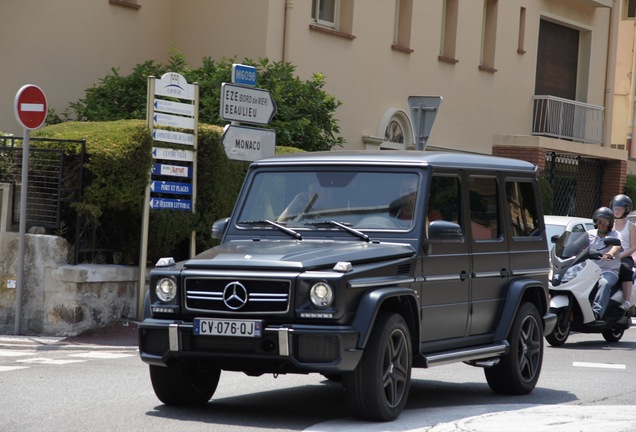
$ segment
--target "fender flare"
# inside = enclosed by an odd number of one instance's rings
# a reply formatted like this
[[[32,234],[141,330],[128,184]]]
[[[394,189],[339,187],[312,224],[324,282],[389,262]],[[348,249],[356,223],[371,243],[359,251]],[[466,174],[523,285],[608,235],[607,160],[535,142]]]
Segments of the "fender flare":
[[[499,322],[495,330],[495,340],[503,340],[507,338],[511,327],[525,293],[530,290],[540,291],[544,296],[545,288],[539,280],[524,277],[511,281],[508,287],[507,294],[503,307],[502,313],[500,317]],[[542,309],[541,305],[536,305],[542,318],[546,314],[547,304],[544,303]],[[540,303],[541,301],[538,296],[535,296]]]
[[[409,297],[413,299],[409,302],[409,306],[414,317],[418,319],[416,293],[412,288],[398,287],[386,287],[367,291],[363,296],[359,304],[352,326],[359,334],[359,338],[357,346],[362,349],[366,346],[370,333],[382,304],[388,299],[398,297]],[[415,328],[418,333],[410,335],[419,341],[419,319],[415,324]]]

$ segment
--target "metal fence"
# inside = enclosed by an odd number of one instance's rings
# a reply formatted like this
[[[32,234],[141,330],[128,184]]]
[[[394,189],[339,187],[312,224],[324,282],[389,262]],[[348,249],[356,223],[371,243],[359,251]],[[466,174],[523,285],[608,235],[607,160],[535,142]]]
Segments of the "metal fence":
[[[601,204],[601,198],[603,171],[602,160],[566,154],[560,154],[548,151],[545,155],[545,169],[542,175],[548,182],[552,189],[552,209],[546,209],[546,213],[557,215],[585,217],[590,217]]]
[[[72,257],[74,264],[78,262],[81,250],[79,246],[83,224],[71,204],[82,200],[86,179],[86,172],[84,168],[86,157],[86,145],[84,140],[66,140],[35,138],[30,138],[28,183],[26,217],[26,229],[29,230],[34,227],[44,228],[47,232],[65,237],[74,248]],[[14,189],[11,218],[11,229],[15,229],[19,225],[21,216],[19,212],[22,189],[21,179],[22,173],[22,138],[13,136],[0,136],[0,181],[14,183]]]
[[[533,97],[534,101],[534,108],[532,134],[570,140],[583,143],[596,144],[602,144],[604,132],[604,107],[584,103],[552,96],[537,95]]]

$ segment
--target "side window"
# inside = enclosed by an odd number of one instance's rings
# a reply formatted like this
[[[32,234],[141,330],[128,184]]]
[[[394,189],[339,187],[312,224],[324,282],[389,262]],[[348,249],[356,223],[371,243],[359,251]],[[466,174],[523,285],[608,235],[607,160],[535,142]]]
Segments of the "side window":
[[[459,180],[457,177],[433,176],[431,182],[429,199],[426,218],[427,224],[436,220],[443,220],[461,224],[459,200]]]
[[[472,238],[475,240],[488,240],[500,238],[500,232],[498,220],[499,214],[497,206],[498,198],[496,178],[471,177],[469,180],[469,200]]]
[[[537,202],[532,182],[530,181],[506,181],[506,198],[509,209],[512,233],[513,237],[540,236],[538,213],[536,204]]]

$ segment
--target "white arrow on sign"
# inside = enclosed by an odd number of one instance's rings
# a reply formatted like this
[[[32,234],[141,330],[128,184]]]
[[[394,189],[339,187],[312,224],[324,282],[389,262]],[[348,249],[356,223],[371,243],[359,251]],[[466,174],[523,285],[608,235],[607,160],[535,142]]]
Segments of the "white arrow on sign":
[[[195,123],[193,118],[183,117],[173,115],[165,114],[155,113],[153,118],[155,124],[186,129],[194,130]]]
[[[222,141],[226,154],[231,160],[254,161],[267,157],[274,156],[275,152],[276,135],[274,130],[241,126],[229,125],[225,129],[222,137]]]
[[[268,90],[242,86],[223,82],[221,90],[220,116],[225,120],[243,122],[265,125],[271,121],[276,112],[276,104]]]

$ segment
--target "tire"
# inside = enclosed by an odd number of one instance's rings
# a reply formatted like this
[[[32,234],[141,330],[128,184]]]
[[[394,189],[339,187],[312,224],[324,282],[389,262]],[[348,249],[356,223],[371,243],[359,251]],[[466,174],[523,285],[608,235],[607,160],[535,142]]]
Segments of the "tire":
[[[614,328],[612,329],[604,330],[602,331],[602,335],[607,342],[616,342],[620,341],[623,336],[624,332],[624,329],[618,329]]]
[[[370,337],[359,364],[354,371],[343,375],[343,384],[345,403],[351,415],[359,419],[371,421],[391,421],[398,417],[406,404],[411,383],[412,351],[410,332],[404,320],[400,315],[392,313],[380,313],[373,327]]]
[[[540,374],[543,357],[543,328],[541,318],[535,305],[530,302],[522,303],[515,317],[509,336],[510,353],[502,357],[497,365],[485,369],[485,376],[490,387],[495,393],[514,395],[526,394],[532,391],[536,385]]]
[[[215,392],[219,381],[221,370],[216,368],[209,368],[187,365],[182,362],[176,362],[166,367],[151,365],[149,366],[152,385],[157,398],[166,405],[177,406],[198,406],[206,404]]]
[[[568,320],[566,326],[561,326],[563,318],[562,314],[566,313],[566,310],[561,310],[560,313],[557,313],[557,322],[555,326],[553,331],[549,334],[545,336],[548,343],[552,346],[557,347],[561,346],[565,343],[569,336],[570,332],[570,321]]]

